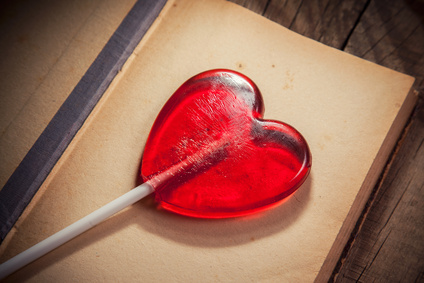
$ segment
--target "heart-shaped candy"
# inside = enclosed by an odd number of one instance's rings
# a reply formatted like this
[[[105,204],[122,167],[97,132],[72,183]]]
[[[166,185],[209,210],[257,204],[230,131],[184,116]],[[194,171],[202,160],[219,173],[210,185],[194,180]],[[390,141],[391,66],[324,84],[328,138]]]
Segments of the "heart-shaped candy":
[[[90,228],[125,207],[147,195],[154,189],[157,201],[167,210],[194,217],[219,218],[240,216],[263,210],[276,204],[294,192],[305,180],[309,172],[311,164],[310,154],[306,141],[295,129],[284,123],[262,119],[264,110],[262,97],[256,85],[246,76],[230,70],[212,70],[200,74],[188,80],[172,95],[159,114],[153,126],[146,144],[142,162],[141,175],[146,184],[141,185],[8,261],[0,265],[0,278],[4,278],[13,272]]]
[[[150,182],[156,189],[156,199],[163,208],[177,213],[195,217],[218,218],[241,216],[265,209],[276,204],[294,192],[305,180],[310,170],[311,158],[307,143],[300,133],[285,123],[262,119],[264,110],[262,97],[258,88],[248,77],[234,71],[220,69],[204,72],[189,79],[172,95],[159,114],[153,126],[146,144],[142,162],[141,176],[145,182]]]

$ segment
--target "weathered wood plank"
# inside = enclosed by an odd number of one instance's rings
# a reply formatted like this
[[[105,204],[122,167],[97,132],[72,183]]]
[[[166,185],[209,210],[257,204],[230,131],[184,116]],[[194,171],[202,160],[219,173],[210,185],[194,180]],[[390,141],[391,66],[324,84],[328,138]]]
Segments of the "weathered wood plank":
[[[310,0],[303,1],[297,0],[291,0],[281,1],[271,0],[264,14],[264,16],[298,33],[321,42],[329,46],[334,47],[339,49],[343,48],[357,21],[367,5],[367,0],[347,0],[343,1],[337,0],[326,0],[322,1]]]
[[[256,1],[248,0],[228,0],[231,2],[235,3],[248,9],[254,12],[262,15],[265,10],[269,0],[254,0]]]
[[[422,100],[416,111],[409,128],[398,150],[391,166],[376,196],[359,232],[356,236],[354,241],[339,273],[336,277],[336,282],[358,281],[365,282],[417,282],[424,274],[424,205],[424,176],[423,172],[424,164],[424,104]]]
[[[270,1],[266,11],[262,14],[269,19],[282,25],[285,27],[290,28],[298,12],[300,6],[302,2],[301,0],[287,0],[283,1]]]
[[[424,1],[393,1],[387,6],[387,1],[379,0],[373,0],[363,15],[348,42],[345,51],[365,59],[416,77],[416,87],[422,89],[424,76],[424,27],[423,23],[424,7]]]

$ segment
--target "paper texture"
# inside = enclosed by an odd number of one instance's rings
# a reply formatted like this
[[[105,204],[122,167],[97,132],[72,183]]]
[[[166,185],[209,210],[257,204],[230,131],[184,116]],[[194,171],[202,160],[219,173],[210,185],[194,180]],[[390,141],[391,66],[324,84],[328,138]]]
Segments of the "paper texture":
[[[176,215],[157,209],[152,197],[143,200],[11,276],[10,281],[22,281],[147,282],[211,282],[222,281],[309,282],[315,279],[335,242],[341,228],[354,224],[356,217],[352,210],[361,203],[377,178],[399,130],[412,105],[413,98],[407,98],[413,78],[359,59],[300,36],[245,9],[224,1],[170,1],[148,34],[138,47],[63,156],[9,236],[1,260],[9,258],[77,220],[136,186],[143,148],[154,119],[170,95],[188,78],[200,72],[215,68],[230,68],[248,75],[261,89],[265,103],[265,118],[284,121],[299,130],[308,141],[312,154],[312,171],[305,184],[288,200],[280,206],[267,212],[243,218],[220,220],[193,219]],[[382,145],[394,121],[392,137]],[[395,120],[403,104],[402,115]]]
[[[79,81],[133,5],[135,0],[118,1],[114,0],[88,2],[83,0],[63,1],[40,0],[22,3],[15,1],[0,29],[0,52],[1,56],[0,73],[0,134],[0,187],[1,189],[65,100]]]

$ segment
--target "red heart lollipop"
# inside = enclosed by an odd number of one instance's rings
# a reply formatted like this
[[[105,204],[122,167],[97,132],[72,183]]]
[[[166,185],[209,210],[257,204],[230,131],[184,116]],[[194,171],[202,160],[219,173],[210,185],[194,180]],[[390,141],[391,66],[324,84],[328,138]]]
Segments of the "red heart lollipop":
[[[236,72],[222,69],[208,71],[195,76],[188,80],[172,95],[159,114],[153,126],[144,151],[141,173],[144,181],[150,183],[155,187],[156,199],[165,209],[189,216],[213,218],[235,217],[263,210],[279,202],[294,192],[305,180],[310,170],[311,158],[308,146],[302,135],[289,125],[279,122],[262,119],[264,110],[262,97],[256,85],[248,77]],[[168,181],[164,181],[162,172],[168,172],[168,176],[173,175]]]
[[[110,216],[155,191],[157,200],[164,208],[182,214],[196,217],[219,218],[239,216],[262,210],[276,204],[294,192],[305,180],[309,172],[311,164],[310,154],[306,141],[295,129],[288,125],[280,122],[261,119],[264,111],[262,98],[256,85],[244,75],[228,70],[212,70],[200,74],[190,79],[179,88],[164,106],[153,126],[145,148],[142,164],[142,176],[145,182],[137,187],[11,259],[0,265],[0,280],[22,267],[96,225]]]

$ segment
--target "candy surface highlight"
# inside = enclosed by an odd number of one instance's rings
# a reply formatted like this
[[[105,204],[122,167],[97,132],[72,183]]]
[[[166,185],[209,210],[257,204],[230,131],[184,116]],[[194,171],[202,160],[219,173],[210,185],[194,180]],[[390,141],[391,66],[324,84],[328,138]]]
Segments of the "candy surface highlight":
[[[161,110],[153,126],[146,144],[142,161],[141,175],[144,181],[152,184],[156,191],[156,200],[165,209],[188,216],[210,218],[222,218],[240,216],[263,210],[278,203],[297,190],[307,177],[311,167],[311,155],[305,139],[293,127],[281,122],[262,119],[264,111],[263,100],[258,88],[248,77],[234,71],[219,69],[205,72],[193,77],[183,84],[171,97]]]

